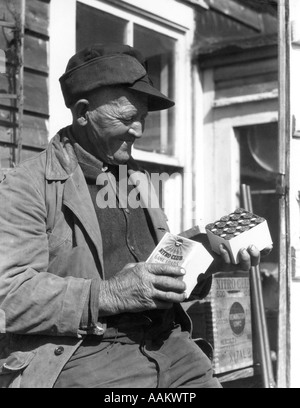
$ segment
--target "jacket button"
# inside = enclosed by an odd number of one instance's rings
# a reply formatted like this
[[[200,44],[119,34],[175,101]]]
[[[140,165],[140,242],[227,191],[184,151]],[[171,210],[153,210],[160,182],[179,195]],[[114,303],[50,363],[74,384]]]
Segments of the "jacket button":
[[[56,348],[54,352],[55,355],[58,356],[62,354],[63,354],[64,350],[64,347],[60,346]]]

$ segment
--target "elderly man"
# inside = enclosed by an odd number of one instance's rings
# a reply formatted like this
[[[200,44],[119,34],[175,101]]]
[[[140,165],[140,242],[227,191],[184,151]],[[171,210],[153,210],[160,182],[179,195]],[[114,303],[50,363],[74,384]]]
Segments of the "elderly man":
[[[132,145],[136,139],[142,137],[147,112],[171,107],[175,104],[151,85],[143,58],[137,50],[125,45],[105,45],[97,44],[79,52],[70,59],[65,73],[60,79],[64,100],[73,113],[73,124],[59,131],[44,152],[9,172],[0,187],[0,331],[5,334],[0,337],[0,387],[43,388],[168,387],[221,387],[212,373],[211,361],[191,339],[189,320],[180,305],[185,299],[185,285],[180,278],[184,272],[181,268],[166,265],[145,263],[148,256],[168,229],[163,212],[157,208],[143,208],[139,206],[102,206],[98,201],[104,186],[97,183],[98,177],[104,174],[116,180],[116,202],[120,204],[121,189],[119,166],[126,165],[126,179],[138,171],[145,176],[131,157]],[[251,263],[258,262],[260,254],[255,248],[241,253],[241,268],[249,270]],[[202,282],[203,296],[208,292],[210,283],[209,279]],[[229,264],[228,253],[224,251],[222,262]],[[128,193],[137,186],[127,183]]]

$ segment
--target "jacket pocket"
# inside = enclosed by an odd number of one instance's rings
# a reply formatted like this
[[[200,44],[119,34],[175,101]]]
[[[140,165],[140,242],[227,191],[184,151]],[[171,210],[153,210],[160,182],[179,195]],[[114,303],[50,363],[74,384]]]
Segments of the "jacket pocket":
[[[47,229],[48,243],[50,253],[54,252],[58,248],[62,246],[66,241],[71,241],[73,231],[71,226],[72,224],[72,220],[73,214],[71,214],[69,210],[64,206],[61,211],[56,213],[56,219],[54,225],[47,225]]]
[[[70,245],[71,243],[72,231],[70,227],[68,225],[64,224],[54,228],[53,232],[51,230],[47,232],[48,238],[48,243],[49,251],[51,254],[53,253],[65,243],[68,241]]]
[[[21,376],[23,372],[30,363],[35,356],[35,352],[18,352],[20,351],[11,353],[7,358],[0,360],[0,388],[20,388]]]

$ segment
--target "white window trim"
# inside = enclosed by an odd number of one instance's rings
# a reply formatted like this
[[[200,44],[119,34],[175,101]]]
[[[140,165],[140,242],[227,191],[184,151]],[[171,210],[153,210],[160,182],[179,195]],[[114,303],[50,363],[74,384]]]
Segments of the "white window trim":
[[[50,18],[49,31],[50,35],[49,48],[49,108],[50,112],[49,127],[49,138],[51,139],[59,129],[72,123],[72,118],[70,110],[66,108],[59,83],[59,78],[64,72],[69,59],[75,52],[76,47],[74,39],[76,38],[76,0],[51,0],[50,5]]]

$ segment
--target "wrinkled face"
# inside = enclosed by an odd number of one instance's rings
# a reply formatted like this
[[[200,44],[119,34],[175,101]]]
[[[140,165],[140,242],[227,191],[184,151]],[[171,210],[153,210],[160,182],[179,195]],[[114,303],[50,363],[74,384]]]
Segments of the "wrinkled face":
[[[130,159],[133,144],[136,139],[141,137],[144,129],[144,123],[148,112],[146,95],[131,92],[124,88],[107,88],[98,92],[89,99],[89,107],[86,116],[87,122],[86,126],[87,136],[92,149],[92,153],[106,163],[115,164],[124,164]]]

